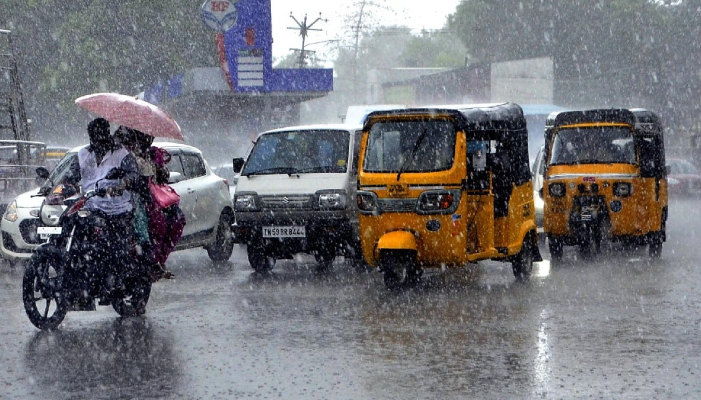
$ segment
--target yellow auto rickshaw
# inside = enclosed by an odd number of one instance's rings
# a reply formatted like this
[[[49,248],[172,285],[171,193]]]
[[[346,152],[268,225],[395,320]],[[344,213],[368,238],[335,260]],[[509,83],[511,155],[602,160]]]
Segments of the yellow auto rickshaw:
[[[553,113],[547,119],[545,133],[545,170],[542,194],[544,201],[544,230],[548,239],[552,259],[560,259],[563,254],[563,245],[578,246],[582,256],[587,257],[598,252],[602,240],[623,241],[637,245],[649,245],[649,256],[656,258],[660,256],[663,243],[666,239],[665,228],[668,212],[668,201],[663,134],[663,129],[658,117],[652,112],[642,109],[600,109]]]
[[[510,103],[429,108],[416,108],[373,112],[365,118],[360,148],[357,198],[362,249],[365,260],[383,273],[387,288],[397,288],[417,281],[425,268],[459,267],[469,262],[489,259],[511,262],[514,275],[519,279],[527,279],[531,273],[533,261],[540,261],[534,215],[533,190],[529,166],[526,121],[520,106]]]

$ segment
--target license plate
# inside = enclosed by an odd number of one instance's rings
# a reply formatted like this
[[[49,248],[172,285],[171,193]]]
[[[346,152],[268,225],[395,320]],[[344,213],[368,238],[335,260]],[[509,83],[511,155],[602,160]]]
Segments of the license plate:
[[[52,235],[60,235],[62,232],[62,227],[37,227],[37,233],[41,239],[47,239]]]
[[[262,228],[263,238],[299,237],[303,238],[306,237],[306,231],[305,226],[266,226]]]

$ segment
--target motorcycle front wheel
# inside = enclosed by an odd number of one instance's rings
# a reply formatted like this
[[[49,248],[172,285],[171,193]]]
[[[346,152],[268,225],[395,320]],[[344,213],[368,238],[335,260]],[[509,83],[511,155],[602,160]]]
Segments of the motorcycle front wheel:
[[[63,278],[63,266],[59,261],[46,257],[42,257],[35,254],[27,263],[23,279],[23,301],[25,310],[32,324],[43,330],[52,330],[58,327],[65,317],[68,310],[68,306],[62,282]]]
[[[139,277],[127,282],[127,292],[125,297],[112,299],[112,305],[115,311],[122,317],[132,317],[145,314],[146,310],[146,305],[150,297],[151,287],[152,285],[149,279],[143,277]]]

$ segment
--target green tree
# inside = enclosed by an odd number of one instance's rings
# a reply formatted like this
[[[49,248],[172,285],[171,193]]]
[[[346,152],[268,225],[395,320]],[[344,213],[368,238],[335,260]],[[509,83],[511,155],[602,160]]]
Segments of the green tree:
[[[199,17],[200,1],[186,0],[159,2],[140,0],[124,0],[120,1],[90,0],[59,2],[47,0],[14,1],[0,0],[0,7],[3,11],[0,21],[0,26],[15,30],[18,45],[22,51],[21,75],[25,83],[30,117],[38,121],[38,127],[48,129],[58,121],[62,122],[76,115],[73,100],[80,95],[98,91],[113,91],[136,94],[145,85],[150,85],[196,66],[218,66],[213,33],[204,26]],[[203,46],[202,43],[211,43],[211,47]]]
[[[401,56],[402,62],[406,67],[422,68],[433,67],[441,67],[452,68],[464,66],[465,62],[466,50],[459,38],[445,31],[431,32],[423,30],[420,35],[411,38]]]

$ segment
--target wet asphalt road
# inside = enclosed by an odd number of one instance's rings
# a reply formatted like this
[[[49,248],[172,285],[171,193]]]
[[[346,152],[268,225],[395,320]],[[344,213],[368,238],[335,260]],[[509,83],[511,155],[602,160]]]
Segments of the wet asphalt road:
[[[575,249],[566,248],[565,260],[557,265],[539,263],[530,282],[521,285],[514,280],[509,264],[489,262],[451,271],[427,273],[419,287],[399,293],[386,292],[379,273],[365,273],[340,260],[329,274],[314,274],[312,257],[279,262],[270,277],[251,273],[243,248],[238,246],[227,265],[215,267],[201,249],[175,253],[169,263],[178,279],[155,284],[146,317],[122,319],[110,308],[100,306],[96,312],[70,312],[57,332],[40,332],[29,323],[20,301],[21,270],[11,271],[4,264],[0,270],[0,399],[262,399],[443,399],[490,398],[511,399],[573,398],[662,399],[701,398],[701,294],[701,201],[671,201],[668,239],[661,260],[650,262],[646,250],[630,251],[614,248],[613,253],[589,262],[578,260]]]

